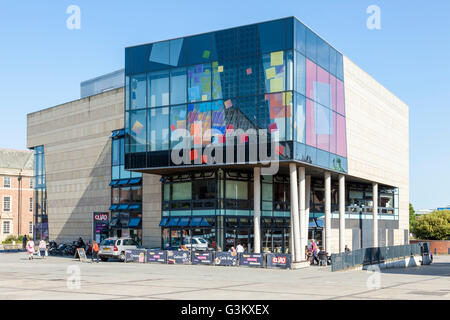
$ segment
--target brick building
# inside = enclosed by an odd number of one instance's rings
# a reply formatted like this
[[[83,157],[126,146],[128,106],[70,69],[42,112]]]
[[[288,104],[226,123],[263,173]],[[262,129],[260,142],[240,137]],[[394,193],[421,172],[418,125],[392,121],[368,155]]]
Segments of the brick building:
[[[4,240],[11,235],[22,235],[33,236],[33,180],[33,152],[27,151],[4,149],[0,149],[0,241]]]

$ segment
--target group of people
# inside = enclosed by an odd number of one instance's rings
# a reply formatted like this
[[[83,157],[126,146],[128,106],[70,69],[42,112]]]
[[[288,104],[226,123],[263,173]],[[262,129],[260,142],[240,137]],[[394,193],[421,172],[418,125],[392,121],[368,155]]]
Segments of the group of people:
[[[26,234],[23,239],[23,245],[28,255],[28,260],[32,260],[36,251],[34,241],[30,239],[27,239]],[[45,258],[48,254],[46,241],[43,239],[41,239],[38,246],[37,251],[41,257],[41,258]]]
[[[228,251],[229,252],[231,252],[242,253],[246,251],[245,247],[240,243],[239,242],[235,249],[233,245]]]
[[[309,246],[306,246],[305,249],[306,256],[306,260],[310,260],[312,265],[314,265],[316,261],[318,265],[319,263],[319,254],[321,251],[321,247],[320,249],[315,239],[311,239],[310,242]],[[346,246],[345,244],[345,252],[347,252],[347,253],[351,251],[347,244]]]

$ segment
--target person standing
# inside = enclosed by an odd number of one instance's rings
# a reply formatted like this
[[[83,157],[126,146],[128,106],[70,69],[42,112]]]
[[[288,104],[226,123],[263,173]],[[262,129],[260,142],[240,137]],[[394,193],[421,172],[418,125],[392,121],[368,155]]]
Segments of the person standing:
[[[244,247],[240,244],[242,243],[238,243],[238,244],[236,248],[237,253],[243,253],[245,251]]]
[[[311,240],[312,253],[313,257],[312,264],[314,264],[314,261],[317,261],[317,264],[319,264],[318,254],[320,250],[319,249],[314,239]]]
[[[34,241],[30,240],[29,239],[26,245],[26,250],[29,256],[29,260],[32,260],[33,258],[34,250],[35,252],[34,245]]]
[[[23,246],[23,249],[26,250],[27,241],[28,241],[26,234],[25,236],[24,234],[22,242]]]
[[[39,243],[39,249],[40,255],[44,260],[45,256],[47,249],[47,245],[44,239],[41,239]]]
[[[99,262],[98,251],[99,253],[99,248],[98,244],[94,239],[92,249],[92,261],[93,263],[95,258],[96,260],[97,264]]]

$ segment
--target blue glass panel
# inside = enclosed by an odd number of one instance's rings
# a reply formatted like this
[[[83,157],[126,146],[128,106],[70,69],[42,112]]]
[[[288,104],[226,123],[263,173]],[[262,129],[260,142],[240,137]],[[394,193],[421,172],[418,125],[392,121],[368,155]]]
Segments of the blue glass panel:
[[[155,43],[149,46],[148,58],[148,70],[150,71],[155,70],[164,69],[168,68],[170,64],[169,57],[169,41],[165,41],[161,42]]]
[[[257,88],[258,70],[259,62],[256,56],[248,56],[246,57],[241,57],[239,60],[239,64],[238,87],[238,96],[245,96],[254,95],[257,93],[256,88]]]
[[[112,166],[112,180],[120,179],[120,167],[118,166]]]
[[[294,18],[287,18],[289,19],[285,19],[286,31],[286,43],[285,48],[288,49],[293,49],[294,47]]]
[[[155,108],[149,109],[148,117],[149,123],[148,137],[149,151],[155,151],[168,150],[169,144],[169,110],[168,106],[163,108]]]
[[[131,84],[130,82],[131,90],[131,109],[136,109],[145,108],[146,106],[146,75],[145,73],[143,74],[135,75],[131,77]]]
[[[306,57],[313,61],[317,63],[317,35],[310,30],[308,28],[306,31]]]
[[[238,82],[236,81],[237,77],[237,60],[236,59],[232,60],[226,60],[222,62],[219,61],[217,68],[222,67],[222,71],[220,74],[220,88],[222,92],[222,96],[224,100],[236,97],[237,93]]]
[[[336,76],[337,74],[337,52],[334,48],[330,47],[330,66],[329,71],[332,75]]]
[[[171,92],[170,95],[170,104],[177,104],[186,103],[186,99],[187,93],[186,95],[187,79],[186,68],[180,68],[176,69],[172,69],[170,79],[171,84],[170,87]]]
[[[212,47],[211,33],[204,34],[195,36],[187,38],[188,48],[188,65],[203,63],[211,60],[212,56],[211,57],[212,52],[211,45]]]
[[[130,48],[131,54],[131,73],[134,74],[146,72],[146,60],[148,48],[147,44],[142,46],[139,46]]]
[[[295,90],[299,93],[303,95],[305,95],[306,77],[306,59],[303,55],[296,51],[295,64],[296,68],[295,73]]]
[[[317,40],[317,56],[318,64],[323,68],[328,71],[329,70],[330,56],[330,49],[328,44],[322,39],[318,37]]]
[[[182,66],[186,65],[186,51],[185,40],[186,39],[182,38],[181,39],[177,39],[173,40],[170,41],[170,65],[175,67],[178,66]]]
[[[112,141],[112,166],[115,166],[120,164],[120,140],[122,139],[115,139],[113,140]]]
[[[188,102],[194,102],[211,100],[211,64],[209,63],[207,64],[201,64],[189,67],[188,70]]]
[[[222,61],[226,59],[234,59],[237,55],[237,47],[236,43],[237,37],[237,28],[215,32],[213,34],[213,60],[217,60]]]
[[[305,162],[313,164],[317,164],[317,160],[316,153],[317,149],[313,147],[307,146],[306,144],[305,149]]]
[[[317,152],[316,157],[317,155],[317,165],[324,167],[328,167],[329,165],[329,159],[330,157],[329,152],[321,150],[318,149]]]
[[[130,150],[132,152],[145,152],[146,150],[146,110],[141,110],[139,111],[131,111],[130,114],[131,125],[130,136],[131,137]]]
[[[170,139],[171,149],[175,146],[184,147],[180,145],[180,140],[181,142],[183,138],[182,132],[175,130],[180,129],[186,129],[186,105],[181,105],[177,106],[171,106],[170,113],[170,129],[171,135]]]
[[[302,53],[303,54],[305,54],[306,50],[306,28],[302,23],[295,19],[295,49]]]
[[[338,53],[337,54],[337,70],[336,74],[339,79],[344,80],[343,62],[343,58],[342,54]]]
[[[162,71],[149,72],[148,77],[148,87],[149,85],[148,91],[149,95],[148,96],[148,103],[149,107],[152,107],[169,105],[169,70],[164,70]]]
[[[295,105],[294,128],[294,137],[295,141],[303,143],[305,143],[305,134],[306,112],[306,104],[305,97],[301,95],[297,94],[295,94]]]
[[[124,96],[125,102],[125,110],[129,110],[130,106],[130,78],[127,74],[127,76],[125,76],[125,92]]]
[[[279,20],[258,24],[259,37],[260,43],[261,52],[263,53],[275,51],[283,51],[285,48],[285,40],[286,36],[285,27],[285,20]]]
[[[286,89],[287,91],[294,90],[293,86],[294,78],[294,71],[295,73],[294,66],[294,61],[293,52],[293,50],[286,51]]]
[[[238,55],[242,57],[245,56],[249,56],[256,55],[260,53],[259,35],[257,25],[249,25],[251,26],[246,26],[238,28]]]
[[[131,48],[125,48],[125,74],[127,75],[131,73]]]

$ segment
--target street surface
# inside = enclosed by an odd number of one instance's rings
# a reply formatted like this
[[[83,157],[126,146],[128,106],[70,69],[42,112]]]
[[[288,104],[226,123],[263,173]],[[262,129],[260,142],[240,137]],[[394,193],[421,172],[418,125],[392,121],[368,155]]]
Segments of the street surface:
[[[313,267],[297,270],[281,270],[238,267],[221,267],[194,265],[170,265],[123,263],[114,261],[95,263],[82,263],[67,257],[47,257],[43,260],[38,258],[29,261],[25,253],[0,253],[0,300],[9,299],[187,299],[201,300],[218,299],[230,300],[249,299],[253,300],[266,299],[294,300],[303,299],[442,299],[450,299],[450,256],[436,256],[432,265],[406,269],[390,269],[378,274],[355,270],[349,271],[331,272],[329,267]],[[77,270],[80,275],[80,282],[76,281]]]

